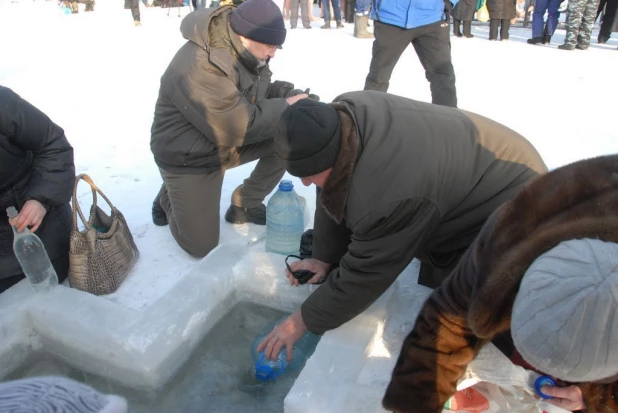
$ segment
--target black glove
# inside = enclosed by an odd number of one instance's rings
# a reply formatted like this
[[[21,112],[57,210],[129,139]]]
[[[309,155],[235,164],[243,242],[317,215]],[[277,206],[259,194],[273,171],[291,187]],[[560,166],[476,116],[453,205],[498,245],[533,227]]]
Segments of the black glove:
[[[320,102],[320,99],[318,95],[310,93],[310,88],[308,88],[304,91],[303,91],[299,89],[294,89],[293,92],[299,91],[289,96],[292,96],[300,94],[306,94],[308,95],[308,99]]]
[[[274,81],[271,86],[269,92],[267,96],[268,99],[273,98],[284,98],[288,97],[289,93],[294,90],[294,84],[284,81]]]

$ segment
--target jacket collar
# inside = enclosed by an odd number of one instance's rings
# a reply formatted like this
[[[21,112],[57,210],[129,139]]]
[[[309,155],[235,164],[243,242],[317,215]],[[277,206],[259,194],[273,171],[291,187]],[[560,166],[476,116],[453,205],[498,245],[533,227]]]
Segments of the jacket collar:
[[[341,124],[341,141],[338,155],[329,177],[320,194],[320,202],[329,217],[331,217],[338,225],[342,222],[345,210],[346,203],[355,167],[361,151],[359,149],[359,139],[356,123],[351,112],[345,103],[331,103],[331,105],[337,112],[339,116]]]

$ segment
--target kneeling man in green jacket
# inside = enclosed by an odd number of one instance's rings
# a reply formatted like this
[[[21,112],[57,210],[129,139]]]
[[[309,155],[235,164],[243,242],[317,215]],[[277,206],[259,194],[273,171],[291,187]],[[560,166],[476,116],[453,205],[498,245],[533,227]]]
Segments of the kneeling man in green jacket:
[[[450,273],[492,212],[515,195],[529,181],[548,170],[536,150],[524,137],[504,126],[484,117],[458,109],[420,102],[376,91],[362,91],[343,94],[330,104],[302,100],[286,109],[281,118],[275,138],[275,154],[284,161],[288,173],[301,178],[305,185],[315,184],[320,190],[316,207],[312,258],[292,264],[292,270],[306,269],[316,273],[310,282],[315,283],[328,276],[327,281],[304,302],[301,309],[275,328],[260,346],[269,358],[275,358],[284,345],[291,359],[293,344],[308,330],[318,335],[338,327],[363,312],[391,285],[406,266],[416,257],[422,262],[419,283],[435,288]],[[297,281],[288,273],[291,284]]]

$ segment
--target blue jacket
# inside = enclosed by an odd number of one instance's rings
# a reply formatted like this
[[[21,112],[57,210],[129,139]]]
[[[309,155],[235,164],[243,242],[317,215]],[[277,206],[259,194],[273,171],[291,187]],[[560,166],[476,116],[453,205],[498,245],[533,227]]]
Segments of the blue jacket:
[[[441,0],[372,0],[372,7],[371,16],[373,20],[407,29],[411,29],[430,24],[435,23],[441,20],[446,20],[445,7],[445,1]],[[453,6],[457,4],[458,0],[451,0],[450,2]]]

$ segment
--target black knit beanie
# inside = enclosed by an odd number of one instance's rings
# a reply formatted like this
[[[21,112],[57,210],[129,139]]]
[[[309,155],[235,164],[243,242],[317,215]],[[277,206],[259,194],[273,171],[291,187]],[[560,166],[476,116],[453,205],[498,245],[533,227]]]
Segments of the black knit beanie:
[[[340,145],[341,131],[339,116],[334,108],[327,104],[308,99],[302,99],[287,108],[283,113],[279,122],[274,142],[275,154],[284,161],[286,169],[291,175],[302,178],[318,174],[332,167],[337,157]]]
[[[264,44],[271,45],[280,46],[284,43],[286,36],[286,30],[282,14],[278,6],[271,0],[247,0],[232,12],[230,19],[230,24],[235,33]]]

